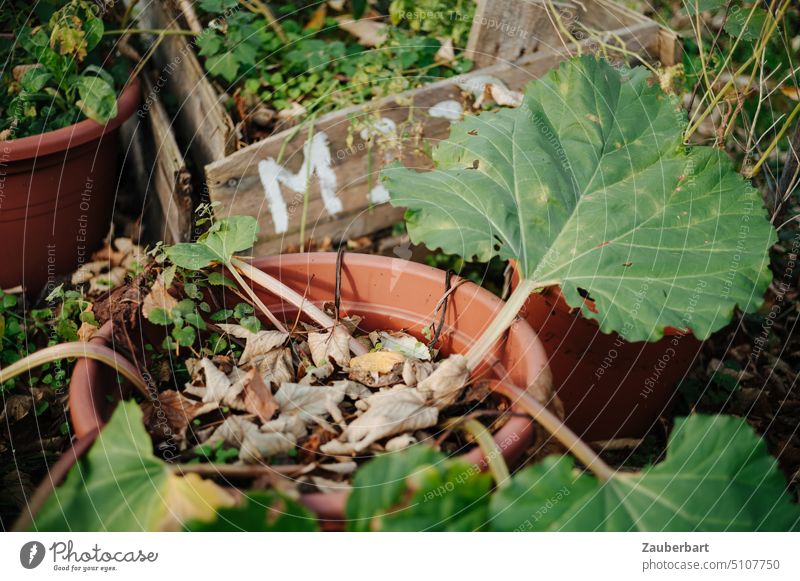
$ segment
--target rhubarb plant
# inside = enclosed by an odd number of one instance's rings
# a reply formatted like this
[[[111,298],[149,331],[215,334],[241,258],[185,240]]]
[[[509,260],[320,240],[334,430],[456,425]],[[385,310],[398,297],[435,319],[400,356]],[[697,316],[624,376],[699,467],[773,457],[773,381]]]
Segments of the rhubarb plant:
[[[760,307],[769,281],[768,250],[777,239],[757,191],[736,172],[723,150],[683,143],[688,117],[676,98],[664,93],[645,68],[620,69],[592,56],[573,59],[528,86],[521,107],[469,116],[452,126],[450,137],[434,150],[435,170],[419,173],[396,164],[382,170],[392,204],[407,208],[406,221],[412,241],[471,259],[486,261],[495,256],[516,261],[522,278],[503,310],[467,354],[467,368],[473,369],[512,322],[531,293],[558,285],[567,303],[598,323],[602,332],[618,332],[628,341],[656,341],[669,327],[691,332],[702,340],[729,322],[736,308],[750,313]]]
[[[786,491],[784,479],[762,441],[743,420],[729,416],[695,416],[679,419],[669,440],[664,461],[639,472],[617,473],[604,478],[580,471],[569,456],[551,456],[518,472],[505,484],[491,493],[475,468],[429,451],[425,453],[412,449],[399,454],[387,454],[368,463],[357,473],[347,507],[348,527],[352,530],[412,531],[431,530],[564,531],[786,531],[800,528],[800,510]]]

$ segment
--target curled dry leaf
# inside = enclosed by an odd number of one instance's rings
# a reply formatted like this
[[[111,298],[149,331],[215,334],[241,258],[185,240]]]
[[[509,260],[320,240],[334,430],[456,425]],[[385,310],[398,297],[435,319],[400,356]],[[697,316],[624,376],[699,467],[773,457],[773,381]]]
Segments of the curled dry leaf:
[[[421,361],[413,359],[407,359],[404,363],[402,374],[403,383],[410,387],[416,386],[420,382],[427,378],[433,371],[433,364],[429,361]]]
[[[342,482],[318,476],[312,476],[311,479],[319,491],[323,493],[346,492],[351,489],[351,485],[346,482]]]
[[[352,358],[350,362],[349,378],[370,387],[382,387],[396,384],[401,380],[405,357],[399,353],[388,351],[376,351]]]
[[[383,350],[399,353],[407,357],[413,358],[426,361],[431,359],[431,355],[426,345],[421,342],[414,336],[403,332],[380,332],[378,335],[378,340],[381,344]]]
[[[158,394],[157,401],[147,401],[142,404],[145,426],[150,434],[157,440],[165,440],[176,437],[182,441],[188,426],[193,419],[208,409],[205,405],[191,400],[174,390],[167,390]]]
[[[358,466],[356,462],[352,461],[347,461],[343,462],[336,462],[325,464],[320,464],[319,468],[323,470],[337,474],[345,475],[354,473]]]
[[[380,45],[386,38],[387,30],[387,24],[376,20],[366,19],[362,19],[354,20],[349,17],[341,17],[337,19],[339,28],[356,37],[359,43],[365,47],[374,47]]]
[[[332,331],[322,332],[309,332],[308,337],[308,342],[312,359],[315,365],[320,367],[326,365],[331,360],[341,367],[347,367],[350,362],[350,335],[346,328],[341,324],[335,324]]]
[[[209,404],[224,405],[240,411],[245,409],[244,402],[241,396],[245,383],[246,372],[238,368],[234,368],[229,375],[218,369],[214,363],[206,357],[199,362],[205,378],[205,386],[196,386],[188,383],[184,389],[185,393],[200,397],[204,403]]]
[[[271,456],[292,450],[296,444],[296,437],[292,433],[274,432],[263,432],[252,422],[241,416],[234,415],[227,418],[204,443],[208,445],[212,445],[222,442],[229,446],[239,448],[239,460],[248,463],[254,463]]]
[[[87,321],[83,321],[81,325],[78,329],[77,334],[78,340],[82,342],[87,342],[96,333],[99,328],[98,326],[92,324]]]
[[[268,353],[284,344],[289,338],[289,334],[278,331],[272,330],[261,331],[254,333],[240,325],[232,324],[219,324],[218,327],[226,333],[246,341],[245,348],[239,361],[239,365],[244,365],[259,357],[267,355]]]
[[[417,388],[431,404],[440,409],[454,403],[460,395],[469,377],[469,371],[466,357],[459,354],[453,354],[438,365],[431,375],[419,383]]]
[[[253,368],[248,371],[244,380],[243,397],[245,410],[250,413],[255,415],[263,422],[268,422],[279,408],[271,392],[256,369]]]
[[[522,104],[523,96],[521,92],[512,90],[503,85],[489,83],[484,87],[483,101],[493,100],[497,105],[509,107],[518,107]]]
[[[307,434],[307,430],[305,422],[297,415],[282,414],[274,420],[264,423],[260,428],[261,431],[267,433],[283,433],[292,434],[299,439]]]
[[[298,382],[305,385],[317,385],[328,378],[334,371],[333,365],[329,362],[324,365],[319,367],[307,367],[305,370],[305,375]]]
[[[284,383],[276,393],[274,397],[279,406],[282,415],[295,415],[307,424],[314,423],[326,426],[325,418],[330,415],[337,416],[341,413],[338,406],[343,400],[345,395],[344,390],[338,389],[332,389],[328,386],[314,386],[297,383]]]
[[[435,60],[439,62],[446,63],[452,62],[455,58],[455,51],[453,41],[450,37],[441,40],[441,45],[439,49],[435,55]]]
[[[343,435],[343,439],[352,446],[353,451],[358,452],[362,451],[380,439],[397,434],[417,430],[435,425],[438,419],[438,409],[427,405],[425,400],[415,389],[399,386],[394,389],[373,394],[366,402],[370,406],[367,411],[348,425]]]
[[[278,348],[268,352],[264,355],[255,357],[249,362],[260,374],[263,381],[266,385],[279,385],[286,382],[292,382],[294,378],[294,372],[291,351],[287,346],[283,348]]]
[[[402,434],[387,441],[384,447],[387,452],[395,452],[406,448],[416,443],[417,443],[417,438],[410,434]]]
[[[159,277],[153,284],[150,292],[145,298],[142,303],[142,313],[148,320],[153,310],[160,309],[170,313],[179,302],[170,294]]]

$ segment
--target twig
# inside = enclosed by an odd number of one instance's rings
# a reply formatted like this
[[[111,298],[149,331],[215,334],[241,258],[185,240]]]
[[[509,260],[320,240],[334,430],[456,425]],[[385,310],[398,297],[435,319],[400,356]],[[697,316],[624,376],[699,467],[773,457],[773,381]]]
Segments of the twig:
[[[505,382],[496,381],[493,390],[507,396],[512,403],[525,411],[549,433],[557,440],[589,470],[595,474],[601,481],[606,481],[614,477],[615,471],[601,459],[599,455],[541,403],[529,394],[521,389]]]
[[[251,264],[234,257],[230,262],[233,267],[250,280],[299,309],[317,323],[325,328],[334,329],[335,321],[323,311],[311,302],[306,301],[304,297],[277,279],[256,268]],[[362,355],[368,352],[366,347],[351,336],[349,344],[351,351],[356,355]]]

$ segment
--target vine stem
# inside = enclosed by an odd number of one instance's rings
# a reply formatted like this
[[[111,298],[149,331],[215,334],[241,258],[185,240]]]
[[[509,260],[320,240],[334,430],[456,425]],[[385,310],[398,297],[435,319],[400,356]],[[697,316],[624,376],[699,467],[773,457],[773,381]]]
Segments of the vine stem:
[[[508,330],[533,291],[546,285],[524,277],[519,283],[497,315],[492,321],[490,326],[469,349],[466,355],[468,368],[472,371],[478,366],[498,339]]]
[[[86,358],[99,361],[114,368],[137,388],[144,395],[149,398],[150,394],[145,382],[134,365],[107,346],[81,342],[69,342],[48,347],[40,350],[0,370],[0,384],[42,365],[55,361],[68,358]]]
[[[242,277],[239,273],[236,267],[231,264],[226,264],[236,281],[248,296],[279,331],[286,333],[287,329],[264,304]]]
[[[251,264],[235,257],[229,262],[232,267],[250,280],[276,296],[281,298],[297,308],[308,316],[314,321],[325,328],[333,329],[335,321],[323,311],[304,297],[275,278],[256,268]],[[367,353],[366,347],[351,336],[349,343],[351,351],[356,355],[362,355]]]
[[[510,474],[507,466],[504,460],[500,449],[489,430],[478,420],[473,418],[464,422],[462,428],[470,434],[474,439],[483,452],[486,462],[498,488],[502,488],[510,482]]]
[[[603,482],[615,477],[615,471],[587,444],[581,439],[541,403],[525,391],[520,388],[498,380],[493,388],[495,392],[503,394],[511,400],[513,404],[526,412],[573,455]]]

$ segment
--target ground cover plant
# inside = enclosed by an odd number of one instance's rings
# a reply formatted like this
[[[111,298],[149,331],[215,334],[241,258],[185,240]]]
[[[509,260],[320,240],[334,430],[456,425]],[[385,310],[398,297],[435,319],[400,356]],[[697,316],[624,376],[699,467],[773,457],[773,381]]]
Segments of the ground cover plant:
[[[342,4],[338,12],[330,3],[304,4],[286,3],[272,10],[260,2],[238,2],[234,0],[205,0],[197,5],[205,28],[197,37],[198,52],[208,73],[230,97],[229,109],[241,125],[244,134],[252,141],[317,115],[421,86],[428,82],[467,72],[472,64],[461,56],[474,9],[473,2],[449,1],[432,3],[428,8],[394,1],[385,14],[358,3]]]
[[[0,140],[20,138],[56,130],[86,119],[104,123],[117,115],[117,97],[129,77],[130,62],[114,52],[114,30],[109,25],[119,21],[121,14],[110,5],[82,0],[72,0],[68,2],[37,1],[34,11],[27,2],[14,2],[4,8],[0,21],[0,55],[4,71],[0,94]]]

